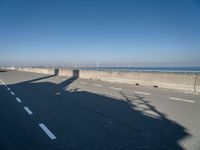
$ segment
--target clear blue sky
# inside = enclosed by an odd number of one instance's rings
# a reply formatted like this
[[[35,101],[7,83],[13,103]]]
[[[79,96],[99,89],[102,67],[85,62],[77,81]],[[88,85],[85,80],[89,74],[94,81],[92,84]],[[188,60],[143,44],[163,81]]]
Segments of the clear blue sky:
[[[37,64],[88,64],[97,62],[100,64],[118,64],[123,63],[135,66],[200,66],[200,0],[112,0],[61,0],[0,0],[0,65]]]

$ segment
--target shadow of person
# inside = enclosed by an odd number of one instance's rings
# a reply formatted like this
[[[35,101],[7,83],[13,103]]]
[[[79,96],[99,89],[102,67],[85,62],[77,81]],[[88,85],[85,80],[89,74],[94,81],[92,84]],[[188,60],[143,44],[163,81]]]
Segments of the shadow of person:
[[[121,98],[115,98],[108,96],[81,90],[77,87],[70,85],[78,79],[76,78],[70,78],[61,83],[57,84],[50,82],[39,82],[35,83],[27,81],[23,83],[23,88],[30,89],[30,94],[34,88],[41,92],[32,94],[38,94],[38,97],[43,97],[41,102],[40,98],[32,100],[29,97],[29,102],[34,109],[52,126],[58,138],[54,143],[54,149],[64,149],[68,148],[72,149],[91,150],[147,150],[182,150],[183,148],[179,143],[180,140],[190,136],[187,132],[185,128],[176,122],[168,119],[166,115],[158,111],[155,106],[151,105],[148,100],[135,94],[134,96],[130,97],[121,92]],[[11,86],[18,88],[17,84]]]

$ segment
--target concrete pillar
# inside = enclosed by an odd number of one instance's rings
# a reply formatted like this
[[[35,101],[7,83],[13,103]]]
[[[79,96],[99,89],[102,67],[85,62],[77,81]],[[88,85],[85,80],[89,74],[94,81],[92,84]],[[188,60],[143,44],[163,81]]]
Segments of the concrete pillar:
[[[195,73],[194,78],[194,91],[196,94],[196,88],[197,84],[196,86],[197,82],[197,75]]]
[[[73,77],[75,78],[79,78],[79,70],[73,70]]]
[[[59,75],[59,69],[55,69],[54,71],[54,75]]]

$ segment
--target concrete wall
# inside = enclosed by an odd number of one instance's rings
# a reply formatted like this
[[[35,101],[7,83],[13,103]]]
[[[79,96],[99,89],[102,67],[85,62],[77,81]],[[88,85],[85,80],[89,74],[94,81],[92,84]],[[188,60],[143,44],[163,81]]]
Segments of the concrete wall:
[[[80,78],[91,79],[101,80],[105,81],[116,82],[132,84],[136,84],[137,83],[141,85],[148,86],[156,86],[166,88],[182,90],[190,91],[200,93],[200,75],[196,76],[191,74],[185,74],[165,73],[155,73],[135,72],[122,72],[96,71],[80,70],[79,72],[79,76]],[[32,72],[37,73],[50,74],[50,75],[55,74],[55,69],[49,68],[34,68],[27,67],[23,68],[15,68],[15,70],[21,71]],[[74,73],[73,74],[73,70],[67,69],[59,69],[59,71],[58,75],[72,77]]]
[[[187,74],[164,73],[155,73],[135,72],[116,72],[96,71],[91,71],[81,70],[80,73],[80,78],[93,79],[98,79],[106,81],[117,82],[132,84],[136,84],[137,83],[141,85],[152,86],[156,86],[166,88],[183,90],[192,91],[194,91],[195,81],[195,75]],[[200,93],[200,77],[198,76],[197,75],[196,90],[196,91]]]
[[[54,69],[46,68],[35,68],[27,67],[24,67],[20,68],[15,68],[15,70],[29,72],[40,73],[44,74],[53,75],[54,73]]]
[[[200,93],[200,75],[199,75],[197,76],[196,77],[196,85],[195,89],[197,93]]]
[[[66,76],[71,77],[73,74],[73,70],[69,69],[59,69],[59,74],[57,75],[62,76]]]
[[[39,73],[51,75],[55,74],[55,69],[53,68],[39,68],[25,67],[17,67],[19,68],[15,68],[15,70],[20,71],[28,72]],[[73,71],[70,69],[58,69],[58,75],[61,76],[66,76],[71,77],[73,75]]]

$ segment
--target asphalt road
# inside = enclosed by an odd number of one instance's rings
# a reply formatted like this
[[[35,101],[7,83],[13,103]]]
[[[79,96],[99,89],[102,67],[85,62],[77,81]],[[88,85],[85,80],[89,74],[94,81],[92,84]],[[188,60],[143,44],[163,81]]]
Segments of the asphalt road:
[[[73,78],[23,72],[0,70],[0,150],[95,150],[180,150],[184,149],[193,150],[200,150],[200,95],[173,90],[124,84],[112,83],[100,81]]]

